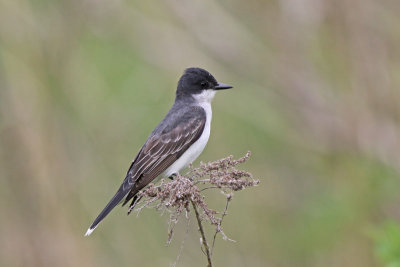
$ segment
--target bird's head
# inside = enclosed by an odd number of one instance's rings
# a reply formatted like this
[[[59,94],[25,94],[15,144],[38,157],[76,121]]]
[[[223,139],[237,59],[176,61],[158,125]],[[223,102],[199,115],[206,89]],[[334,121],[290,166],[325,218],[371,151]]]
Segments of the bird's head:
[[[199,68],[189,68],[185,70],[178,83],[177,91],[176,93],[177,97],[186,96],[193,96],[194,98],[198,98],[203,96],[211,100],[214,95],[216,90],[220,90],[234,88],[231,86],[226,84],[220,83],[207,71],[203,69]]]

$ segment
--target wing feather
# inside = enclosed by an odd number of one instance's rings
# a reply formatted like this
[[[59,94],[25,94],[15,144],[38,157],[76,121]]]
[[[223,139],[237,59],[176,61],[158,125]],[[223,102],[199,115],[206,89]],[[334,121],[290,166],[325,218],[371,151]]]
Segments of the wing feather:
[[[132,166],[124,182],[130,185],[131,189],[124,202],[125,204],[140,190],[162,173],[170,166],[195,142],[199,139],[203,131],[205,125],[206,119],[205,113],[203,109],[199,107],[192,107],[197,109],[196,116],[193,117],[193,109],[191,112],[191,118],[177,125],[171,130],[165,132],[160,135],[151,137],[142,148],[136,164]]]
[[[185,108],[186,112],[181,112],[180,116],[173,119],[173,123],[168,124],[164,121],[172,121],[164,119],[156,129],[157,134],[153,132],[139,152],[132,163],[123,182],[117,192],[98,216],[88,230],[87,235],[91,233],[97,226],[122,199],[125,198],[123,205],[137,194],[137,192],[147,185],[174,163],[190,146],[200,138],[204,128],[206,120],[205,110],[200,107],[192,106]],[[170,113],[168,113],[170,117],[177,115]],[[161,130],[161,133],[157,133]]]

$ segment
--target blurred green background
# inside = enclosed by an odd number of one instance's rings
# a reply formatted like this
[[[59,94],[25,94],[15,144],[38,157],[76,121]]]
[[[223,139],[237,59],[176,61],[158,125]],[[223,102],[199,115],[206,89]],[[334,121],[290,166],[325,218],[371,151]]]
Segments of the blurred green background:
[[[40,0],[0,0],[0,266],[169,266],[174,262],[185,235],[185,222],[178,225],[173,243],[167,247],[167,216],[161,216],[153,210],[145,210],[139,217],[126,215],[126,209],[117,207],[88,239],[82,235],[117,189],[131,161],[146,138],[172,104],[177,81],[185,68],[195,66],[206,68],[220,81],[234,85],[234,90],[218,93],[213,103],[214,116],[209,144],[197,162],[215,160],[233,153],[237,158],[251,149],[253,158],[242,167],[261,180],[260,186],[236,193],[224,223],[225,231],[236,243],[218,239],[214,255],[215,266],[400,266],[400,200],[399,196],[400,144],[400,2],[396,0],[294,0],[206,1]],[[201,252],[196,226],[192,218],[189,234],[178,266],[205,266],[206,261]],[[209,198],[210,207],[224,208],[224,198],[217,193]]]

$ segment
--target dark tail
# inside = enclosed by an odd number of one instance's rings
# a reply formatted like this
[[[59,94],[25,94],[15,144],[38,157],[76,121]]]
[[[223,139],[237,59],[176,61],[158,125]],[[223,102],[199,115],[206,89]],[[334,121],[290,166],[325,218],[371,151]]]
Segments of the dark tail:
[[[109,202],[106,207],[105,207],[94,221],[87,231],[85,235],[85,236],[89,236],[95,229],[98,225],[109,213],[114,207],[120,203],[123,198],[127,195],[130,190],[130,188],[124,187],[122,184],[121,186],[117,192],[114,196]]]

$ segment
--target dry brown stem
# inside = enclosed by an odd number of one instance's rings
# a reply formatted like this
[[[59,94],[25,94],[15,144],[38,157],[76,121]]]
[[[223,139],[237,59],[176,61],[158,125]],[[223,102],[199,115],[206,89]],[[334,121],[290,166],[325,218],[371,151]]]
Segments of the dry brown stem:
[[[197,168],[190,167],[188,172],[183,176],[178,174],[173,181],[162,180],[158,185],[151,184],[137,195],[141,200],[135,211],[140,212],[144,207],[154,208],[162,212],[169,212],[170,216],[169,220],[168,243],[172,241],[174,227],[177,223],[183,211],[187,219],[190,211],[190,205],[191,203],[196,216],[202,243],[203,251],[207,257],[208,266],[212,266],[211,258],[217,234],[221,233],[223,239],[233,241],[227,237],[222,228],[222,221],[227,213],[228,205],[233,197],[233,192],[258,185],[259,181],[254,179],[249,172],[238,170],[236,166],[247,161],[251,154],[247,151],[246,155],[236,160],[231,156],[213,162],[203,163]],[[209,208],[202,193],[212,189],[219,189],[226,198],[226,205],[224,212],[218,212]],[[211,250],[206,240],[206,237],[202,223],[206,221],[215,227],[215,233],[213,239]],[[222,216],[215,216],[220,213]]]

